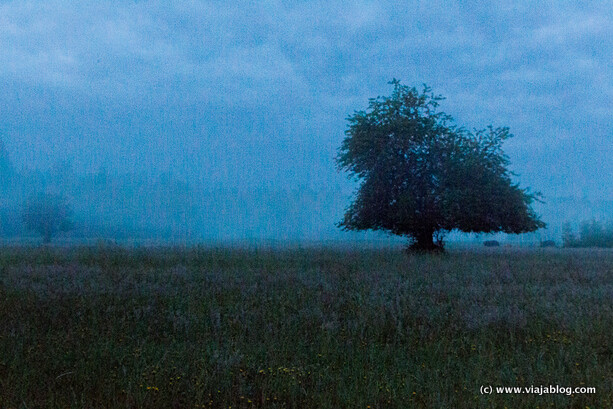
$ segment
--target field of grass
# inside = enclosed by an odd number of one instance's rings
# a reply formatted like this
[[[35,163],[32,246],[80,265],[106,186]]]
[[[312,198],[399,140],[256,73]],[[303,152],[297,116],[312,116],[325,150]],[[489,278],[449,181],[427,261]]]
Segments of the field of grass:
[[[373,249],[362,251],[331,249],[258,250],[200,248],[182,249],[128,249],[104,247],[63,249],[0,248],[0,408],[520,408],[613,408],[613,251],[535,250],[453,251],[441,256],[409,256],[398,250]],[[481,386],[526,386],[596,387],[594,394],[480,394]]]

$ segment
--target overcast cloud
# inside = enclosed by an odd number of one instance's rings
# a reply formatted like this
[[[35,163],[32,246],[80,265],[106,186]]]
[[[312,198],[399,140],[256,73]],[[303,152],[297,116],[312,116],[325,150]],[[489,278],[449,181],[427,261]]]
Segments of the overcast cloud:
[[[318,186],[325,184],[347,186],[344,175],[336,173],[333,158],[344,134],[348,114],[366,108],[369,98],[390,93],[389,79],[398,78],[405,84],[420,87],[424,82],[446,98],[441,107],[465,127],[509,126],[516,137],[505,145],[521,184],[543,192],[546,197],[583,196],[613,200],[613,8],[610,2],[506,1],[493,2],[427,1],[356,1],[352,2],[300,1],[225,2],[219,1],[46,2],[0,1],[0,133],[17,168],[46,168],[59,161],[70,160],[78,171],[94,172],[103,165],[124,172],[171,172],[215,185]]]

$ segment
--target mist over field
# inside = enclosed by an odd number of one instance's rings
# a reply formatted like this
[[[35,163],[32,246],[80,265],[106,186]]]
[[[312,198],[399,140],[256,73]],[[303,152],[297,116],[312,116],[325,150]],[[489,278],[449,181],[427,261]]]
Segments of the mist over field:
[[[392,2],[359,1],[346,8],[318,2],[288,3],[274,1],[226,4],[200,1],[170,3],[150,1],[121,4],[10,1],[0,4],[0,171],[0,235],[5,241],[35,240],[37,235],[24,231],[19,215],[27,198],[43,191],[63,195],[73,209],[74,228],[56,238],[69,242],[94,239],[177,242],[228,241],[266,241],[389,240],[382,234],[342,232],[336,227],[358,184],[336,170],[334,159],[347,127],[347,116],[368,106],[368,98],[389,94],[392,77],[419,88],[423,82],[447,98],[440,107],[464,127],[509,126],[515,137],[503,145],[520,185],[543,193],[544,203],[535,203],[535,209],[550,228],[524,237],[495,236],[504,241],[533,242],[546,239],[560,240],[562,223],[594,218],[608,221],[613,213],[613,112],[612,51],[613,25],[609,6],[520,2],[511,7],[496,4],[468,6],[461,2],[418,2],[401,7]],[[451,234],[449,240],[482,240],[473,235]]]
[[[37,240],[36,235],[24,230],[21,218],[23,205],[31,196],[41,192],[55,192],[65,197],[73,209],[75,226],[71,231],[58,235],[58,241],[64,243],[85,243],[103,239],[126,243],[148,242],[186,244],[220,242],[231,244],[266,242],[279,245],[306,242],[374,241],[380,243],[399,243],[398,239],[383,234],[343,232],[335,226],[350,200],[351,190],[338,184],[334,186],[289,185],[285,186],[212,186],[169,173],[155,174],[120,174],[103,168],[98,172],[78,175],[68,165],[47,171],[37,171],[25,174],[15,174],[8,184],[4,185],[0,215],[2,237],[8,242]],[[579,221],[594,218],[605,220],[613,213],[613,202],[602,200],[591,201],[586,198],[565,197],[548,199],[546,203],[535,206],[549,224],[549,228],[535,233],[516,236],[498,234],[500,240],[526,244],[548,239],[559,241],[563,222],[570,221],[576,226]],[[449,236],[451,241],[477,241],[487,236],[455,233]]]
[[[57,241],[61,243],[86,243],[98,240],[109,240],[124,244],[141,243],[193,244],[198,243],[252,244],[257,242],[278,245],[317,242],[370,242],[384,244],[402,243],[402,240],[381,233],[345,232],[336,227],[352,197],[352,187],[343,180],[335,180],[335,185],[307,183],[293,185],[280,178],[276,183],[214,184],[172,172],[158,172],[120,173],[116,170],[102,166],[98,171],[78,174],[69,161],[56,164],[49,169],[28,170],[21,172],[13,171],[2,182],[0,217],[0,233],[5,242],[34,242],[38,240],[35,234],[25,230],[22,221],[23,206],[29,198],[41,192],[53,192],[65,198],[74,211],[74,229],[59,235]],[[576,228],[580,221],[592,219],[609,220],[613,212],[613,201],[602,199],[591,200],[587,197],[545,197],[545,203],[537,203],[535,207],[549,227],[534,233],[516,236],[501,234],[495,236],[502,241],[527,245],[544,240],[554,240],[560,243],[562,223],[569,222]],[[451,233],[448,241],[477,242],[488,236],[471,234]],[[9,167],[11,162],[6,154],[2,159]]]

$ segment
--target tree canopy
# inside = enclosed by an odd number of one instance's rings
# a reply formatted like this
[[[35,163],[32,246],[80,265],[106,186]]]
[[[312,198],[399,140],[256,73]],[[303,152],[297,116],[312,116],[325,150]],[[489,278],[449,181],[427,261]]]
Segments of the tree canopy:
[[[534,231],[545,226],[529,205],[538,197],[512,181],[512,174],[507,168],[509,160],[502,150],[502,143],[512,136],[507,127],[490,127],[472,132],[456,125],[450,116],[437,110],[442,97],[431,94],[431,89],[425,86],[422,93],[393,79],[394,90],[391,97],[370,98],[367,111],[357,111],[347,119],[349,124],[336,159],[339,168],[360,181],[359,189],[339,225],[346,230],[381,230],[410,238],[414,250],[442,250],[444,233],[454,230],[468,232],[491,233],[495,232],[518,233]]]

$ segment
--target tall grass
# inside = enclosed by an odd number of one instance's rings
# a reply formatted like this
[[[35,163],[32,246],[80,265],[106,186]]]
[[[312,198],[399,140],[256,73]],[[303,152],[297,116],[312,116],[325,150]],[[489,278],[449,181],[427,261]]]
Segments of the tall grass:
[[[235,408],[401,408],[482,408],[613,407],[613,252],[583,250],[456,252],[440,256],[408,256],[397,250],[354,251],[325,249],[261,250],[199,248],[183,249],[129,249],[100,247],[71,249],[4,248],[0,253],[0,407],[5,408],[192,408],[196,407]],[[596,386],[596,394],[480,395],[481,385],[504,386]]]

